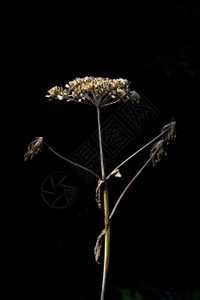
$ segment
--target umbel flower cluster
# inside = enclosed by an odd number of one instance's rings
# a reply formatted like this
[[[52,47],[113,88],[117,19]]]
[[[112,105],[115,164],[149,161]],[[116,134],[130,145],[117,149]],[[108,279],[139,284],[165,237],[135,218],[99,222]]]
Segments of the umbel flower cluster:
[[[126,102],[126,101],[139,102],[140,96],[135,90],[131,91],[129,87],[130,83],[128,80],[120,78],[118,79],[113,79],[98,77],[87,77],[81,78],[76,78],[65,85],[65,89],[61,88],[63,87],[56,86],[52,88],[48,91],[49,94],[45,96],[50,98],[50,100],[54,98],[61,100],[65,99],[68,101],[82,102],[82,103],[96,106],[101,107],[107,106],[121,101]]]

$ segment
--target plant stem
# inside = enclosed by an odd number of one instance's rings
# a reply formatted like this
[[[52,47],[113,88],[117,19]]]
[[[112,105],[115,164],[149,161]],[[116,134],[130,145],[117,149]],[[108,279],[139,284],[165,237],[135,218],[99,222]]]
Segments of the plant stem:
[[[100,153],[101,169],[102,176],[102,180],[106,179],[105,178],[104,160],[103,155],[102,139],[101,132],[101,128],[100,113],[100,109],[97,105],[97,113],[98,129],[99,143]]]
[[[104,201],[104,224],[105,228],[104,243],[104,257],[103,274],[102,283],[101,296],[101,300],[104,300],[106,281],[109,266],[110,246],[110,233],[109,214],[109,204],[108,193],[107,182],[105,182],[104,185],[103,197]],[[105,178],[105,173],[104,162],[103,153],[102,138],[101,127],[100,114],[100,110],[98,106],[97,107],[97,113],[98,129],[99,143],[100,155],[101,167],[102,179],[104,182]]]
[[[104,245],[104,259],[103,274],[102,285],[101,296],[101,300],[104,300],[105,291],[107,274],[108,272],[109,265],[110,247],[110,233],[109,214],[109,207],[108,194],[107,183],[105,183],[104,188],[104,222],[105,226]]]
[[[158,151],[160,147],[160,145],[152,154],[150,157],[145,163],[139,170],[136,174],[131,180],[125,188],[121,194],[112,210],[112,211],[109,217],[109,222],[111,222],[111,220],[121,200],[124,195],[128,189],[131,185],[141,173],[144,169],[154,157]]]

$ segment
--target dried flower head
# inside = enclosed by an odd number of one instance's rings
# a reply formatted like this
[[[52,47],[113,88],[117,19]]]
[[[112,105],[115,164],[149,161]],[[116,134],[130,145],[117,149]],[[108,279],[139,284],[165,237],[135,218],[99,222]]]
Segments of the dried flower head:
[[[175,126],[176,122],[175,121],[171,121],[162,128],[161,132],[163,132],[167,130],[167,132],[165,136],[165,141],[167,144],[167,146],[170,142],[171,141],[175,140],[176,136],[176,131]]]
[[[169,145],[170,141],[174,141],[176,137],[176,133],[175,126],[176,122],[174,121],[172,121],[168,123],[161,129],[161,134],[163,134],[163,138],[154,144],[152,148],[151,149],[151,153],[153,166],[160,162],[160,161],[164,155],[167,155],[167,146]]]
[[[139,102],[140,96],[135,90],[131,91],[129,87],[130,83],[128,80],[120,78],[118,79],[113,79],[98,77],[87,77],[82,78],[76,78],[72,81],[65,85],[66,89],[56,86],[48,91],[49,95],[47,95],[50,99],[55,98],[61,100],[65,99],[68,101],[82,102],[83,103],[96,106],[101,107],[107,106],[121,101],[126,102],[126,101]]]
[[[31,161],[35,155],[36,156],[42,149],[43,139],[43,137],[36,137],[29,145],[27,149],[27,151],[24,156],[24,161],[27,161],[30,157]]]
[[[153,166],[154,166],[161,161],[162,158],[165,154],[166,156],[166,153],[164,149],[164,139],[161,140],[154,144],[152,148],[151,149],[152,162]]]

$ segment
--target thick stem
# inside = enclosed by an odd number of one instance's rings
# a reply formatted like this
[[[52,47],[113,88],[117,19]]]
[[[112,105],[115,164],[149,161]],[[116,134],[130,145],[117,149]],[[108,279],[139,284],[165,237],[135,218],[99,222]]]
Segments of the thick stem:
[[[105,178],[104,160],[103,155],[102,139],[101,132],[101,128],[100,113],[100,109],[101,108],[97,107],[97,113],[98,129],[99,142],[100,156],[101,166],[102,180],[106,179]]]
[[[108,272],[109,265],[110,247],[110,233],[109,214],[109,205],[108,194],[107,183],[105,183],[104,188],[104,222],[105,226],[104,245],[104,259],[103,274],[102,285],[101,296],[101,300],[104,300],[105,291],[107,274]]]

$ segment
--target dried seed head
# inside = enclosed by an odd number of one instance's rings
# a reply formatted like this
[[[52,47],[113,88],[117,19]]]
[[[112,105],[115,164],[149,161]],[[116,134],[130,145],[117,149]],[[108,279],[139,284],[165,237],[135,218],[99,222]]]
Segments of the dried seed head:
[[[27,149],[27,151],[24,156],[24,161],[27,161],[30,157],[31,161],[35,155],[36,156],[42,149],[43,139],[43,137],[36,137],[29,145]]]
[[[175,121],[171,121],[173,122],[170,122],[163,127],[161,131],[162,132],[163,132],[168,129],[168,130],[165,136],[165,140],[167,144],[167,146],[170,142],[171,141],[175,140],[176,136],[176,131],[175,126],[176,122]]]
[[[138,102],[141,96],[135,91],[131,91],[129,87],[130,83],[128,80],[120,78],[118,79],[113,79],[98,77],[87,77],[81,78],[76,78],[65,85],[66,89],[56,86],[48,91],[49,95],[47,95],[50,99],[55,98],[61,100],[65,99],[69,101],[81,102],[86,104],[93,105],[101,107],[110,105],[121,101],[125,102],[127,101]]]
[[[163,146],[164,140],[163,138],[162,140],[161,140],[154,144],[152,148],[151,149],[151,154],[150,154],[152,157],[152,162],[153,166],[154,166],[161,161],[162,157],[166,154]]]
[[[167,123],[161,130],[161,133],[163,133],[163,138],[156,143],[155,143],[151,149],[151,153],[153,166],[155,166],[161,160],[164,155],[167,155],[167,147],[171,141],[174,141],[176,137],[176,133],[175,126],[176,122],[174,121]]]

